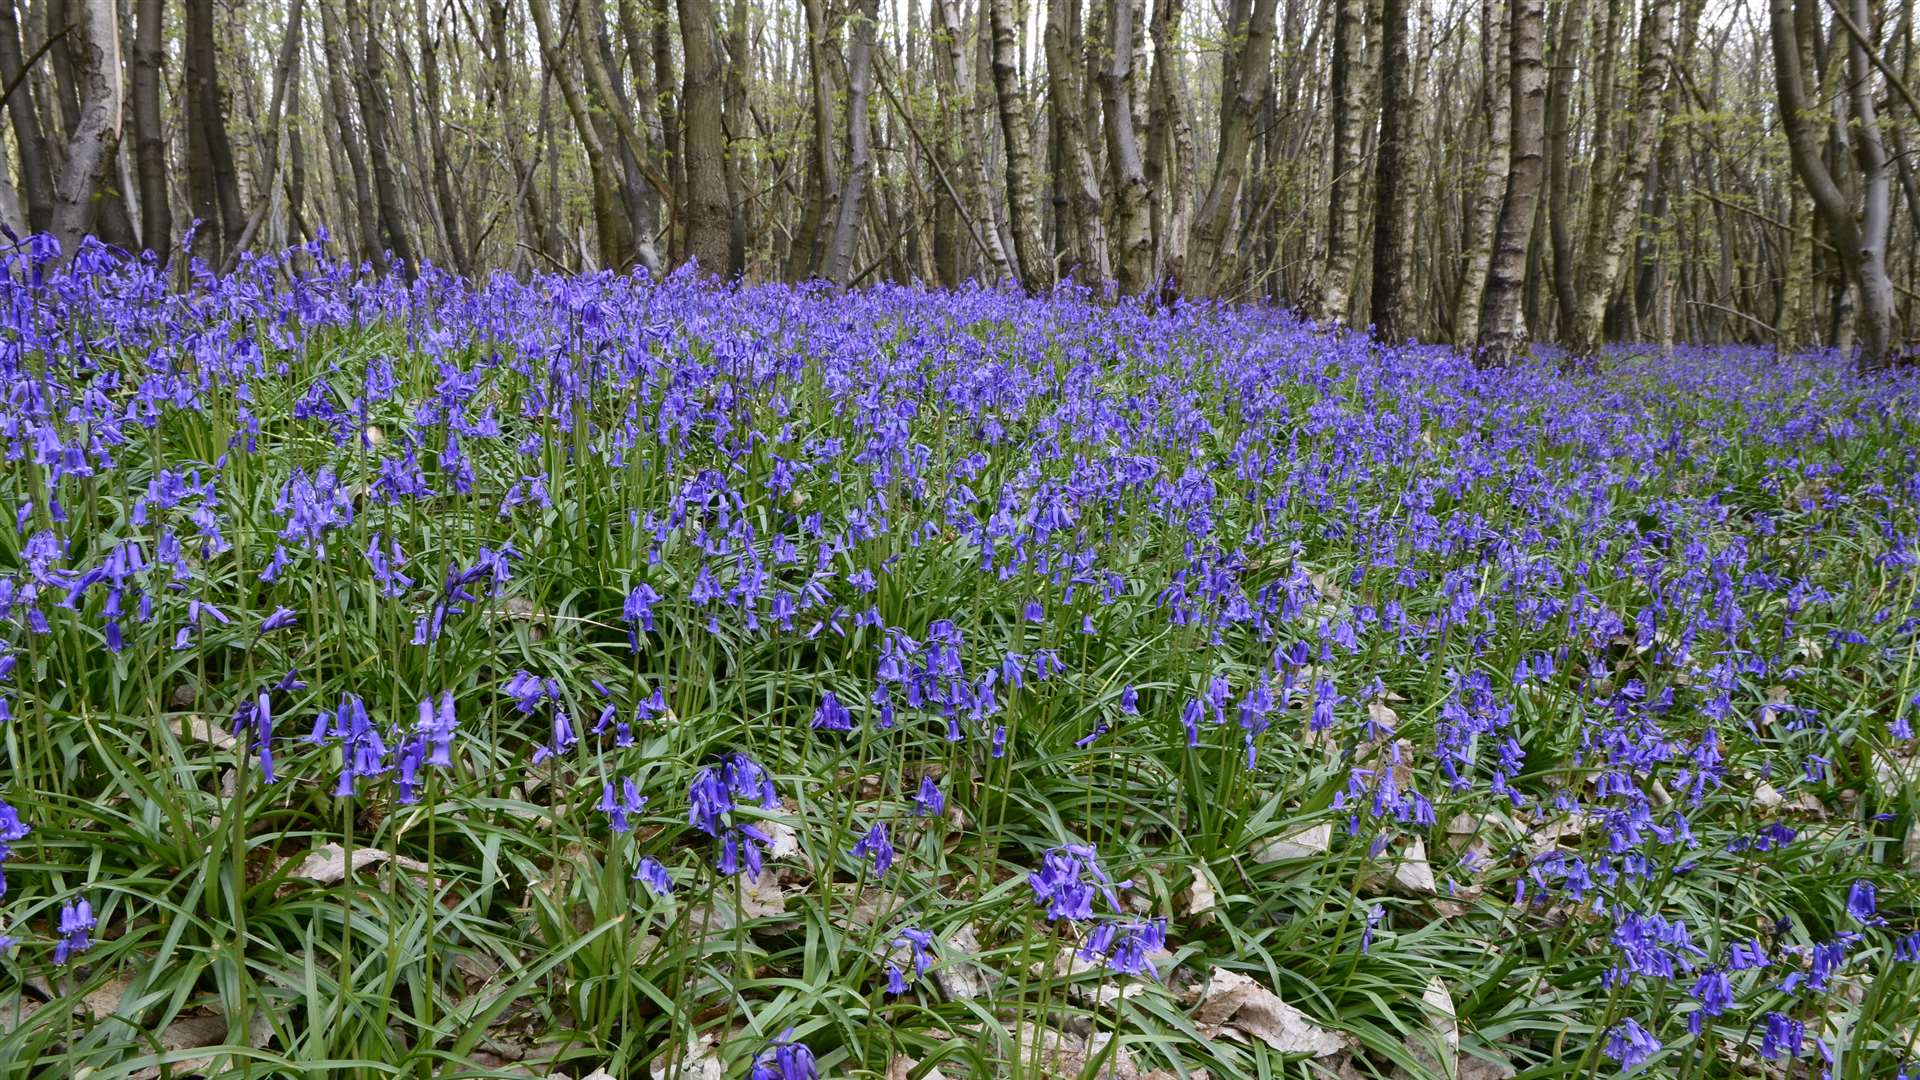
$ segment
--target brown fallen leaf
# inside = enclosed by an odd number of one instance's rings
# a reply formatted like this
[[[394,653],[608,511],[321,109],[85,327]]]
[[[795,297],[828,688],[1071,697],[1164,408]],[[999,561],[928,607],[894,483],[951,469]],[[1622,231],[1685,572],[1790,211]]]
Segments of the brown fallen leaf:
[[[290,876],[322,884],[334,884],[344,881],[348,872],[346,851],[339,843],[329,842],[309,853],[293,870]],[[356,848],[352,854],[352,869],[354,874],[389,861],[404,870],[423,874],[428,869],[425,863],[405,856],[395,856],[385,850],[376,848]]]
[[[1256,863],[1264,864],[1286,860],[1306,858],[1329,851],[1333,826],[1329,823],[1322,823],[1299,829],[1263,843],[1254,849],[1252,857]]]
[[[1344,1037],[1319,1025],[1248,976],[1216,967],[1210,974],[1192,1018],[1208,1038],[1226,1037],[1238,1040],[1257,1039],[1279,1052],[1326,1057],[1340,1052],[1347,1046]]]

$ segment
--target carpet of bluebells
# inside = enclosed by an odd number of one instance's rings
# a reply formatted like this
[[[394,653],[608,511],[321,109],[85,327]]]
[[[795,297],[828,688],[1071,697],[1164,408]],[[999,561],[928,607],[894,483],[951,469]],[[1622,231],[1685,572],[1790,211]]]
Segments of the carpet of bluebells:
[[[1384,348],[1265,307],[1109,305],[1075,294],[717,285],[690,277],[374,278],[305,247],[219,277],[90,248],[59,270],[36,241],[7,252],[0,301],[0,1076],[950,1077],[1903,1077],[1920,1074],[1920,671],[1920,379],[1861,380],[1841,358],[1724,349],[1614,355],[1603,374],[1538,365],[1483,372],[1439,347]]]

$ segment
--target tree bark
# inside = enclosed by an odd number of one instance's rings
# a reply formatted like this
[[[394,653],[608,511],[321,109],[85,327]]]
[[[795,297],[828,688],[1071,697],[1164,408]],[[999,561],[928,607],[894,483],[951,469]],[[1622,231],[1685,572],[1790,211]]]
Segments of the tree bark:
[[[442,118],[444,101],[440,78],[438,37],[425,0],[415,0],[415,28],[421,61],[427,135],[433,158],[432,175],[434,195],[451,262],[459,274],[471,276],[473,265],[464,242],[451,179],[451,165]]]
[[[1085,128],[1083,94],[1075,78],[1075,63],[1069,35],[1071,13],[1080,0],[1050,0],[1042,39],[1047,59],[1048,96],[1054,130],[1052,134],[1060,153],[1054,184],[1066,192],[1057,202],[1062,212],[1055,230],[1060,234],[1058,247],[1066,253],[1065,263],[1086,283],[1100,288],[1113,279],[1102,213],[1103,200]]]
[[[956,171],[961,194],[980,225],[987,258],[995,281],[1016,277],[988,195],[992,187],[982,134],[974,106],[977,95],[973,68],[965,46],[966,34],[958,0],[938,0],[950,70],[948,81],[942,83],[943,106],[950,124],[961,130],[961,142],[965,159]]]
[[[799,280],[813,275],[822,268],[827,225],[835,194],[841,189],[834,147],[833,96],[827,58],[828,34],[826,0],[803,0],[808,29],[807,54],[812,121],[807,203],[789,262],[788,280]]]
[[[1221,283],[1217,274],[1245,173],[1255,117],[1267,87],[1276,0],[1252,0],[1245,20],[1230,26],[1226,58],[1233,60],[1232,77],[1223,88],[1220,134],[1212,180],[1196,215],[1189,276],[1195,293],[1211,296]],[[1236,51],[1230,44],[1236,40],[1240,46]]]
[[[1375,223],[1370,307],[1371,319],[1381,340],[1395,345],[1417,331],[1419,324],[1413,286],[1415,184],[1412,172],[1420,105],[1413,92],[1413,78],[1409,41],[1408,0],[1385,0],[1382,7],[1381,124],[1375,163]]]
[[[1153,250],[1148,183],[1139,147],[1134,114],[1134,29],[1136,9],[1134,0],[1111,0],[1108,22],[1111,43],[1109,60],[1102,77],[1102,98],[1106,124],[1108,157],[1117,180],[1113,207],[1115,271],[1120,290],[1125,295],[1141,295],[1153,286]]]
[[[1508,40],[1506,0],[1481,0],[1482,31],[1483,101],[1488,131],[1487,147],[1463,226],[1467,254],[1453,311],[1452,339],[1458,349],[1471,349],[1478,345],[1481,311],[1493,249],[1496,222],[1502,206],[1510,157],[1512,104],[1509,88]]]
[[[1866,211],[1856,224],[1851,201],[1826,163],[1821,138],[1811,123],[1796,14],[1796,0],[1771,0],[1770,11],[1776,87],[1793,165],[1829,233],[1847,282],[1859,300],[1860,366],[1870,371],[1891,363],[1891,283],[1886,272],[1884,255],[1888,223],[1889,175],[1872,103],[1864,48],[1852,41],[1848,50],[1849,75],[1856,84],[1850,98],[1861,143],[1872,143],[1860,151],[1860,164],[1866,167]]]
[[[241,255],[252,243],[272,205],[272,191],[277,185],[280,170],[279,143],[281,120],[284,114],[289,85],[296,76],[303,29],[304,0],[292,0],[288,10],[287,26],[275,68],[262,145],[263,188],[256,196],[256,204],[235,244],[228,252],[222,265],[224,271],[230,273]]]
[[[1552,261],[1552,282],[1563,334],[1572,324],[1574,318],[1576,259],[1574,249],[1570,193],[1569,114],[1576,84],[1575,71],[1583,63],[1584,40],[1588,19],[1587,0],[1571,0],[1557,12],[1557,31],[1552,47],[1546,107],[1547,174],[1547,220]],[[1615,45],[1602,40],[1597,47],[1611,49]],[[1611,108],[1607,103],[1597,103],[1596,108]]]
[[[329,0],[320,0],[323,46],[328,65],[328,94],[338,136],[338,144],[347,158],[353,184],[352,207],[363,256],[380,274],[387,272],[386,248],[380,239],[376,209],[364,146],[358,136],[354,121],[354,107],[346,79],[349,61],[337,17]]]
[[[164,0],[135,0],[136,31],[133,45],[130,83],[134,150],[141,216],[141,241],[165,264],[171,252],[172,222],[167,178],[166,133],[161,111],[164,88],[164,55],[163,42]]]
[[[14,96],[7,105],[20,158],[20,194],[25,200],[25,217],[29,228],[35,232],[46,231],[51,225],[54,203],[54,180],[49,148],[36,105],[36,88],[27,77],[20,27],[12,3],[0,0],[0,78],[14,88]]]
[[[1523,309],[1529,251],[1544,169],[1544,115],[1546,74],[1544,68],[1544,0],[1511,0],[1509,59],[1512,127],[1507,179],[1482,306],[1478,342],[1478,362],[1485,366],[1504,366],[1527,345],[1528,331]]]
[[[1173,43],[1179,28],[1182,0],[1160,0],[1154,4],[1151,22],[1154,56],[1151,90],[1154,106],[1160,117],[1150,144],[1157,160],[1148,173],[1163,207],[1156,244],[1156,277],[1177,294],[1186,276],[1186,257],[1195,193],[1195,151],[1187,86]]]
[[[527,0],[546,67],[558,86],[583,147],[591,180],[598,262],[602,267],[622,272],[629,266],[634,252],[631,224],[613,171],[614,160],[600,137],[592,111],[563,47],[565,36],[556,28],[547,0]]]
[[[685,228],[685,254],[707,272],[731,276],[739,269],[729,264],[731,231],[723,123],[724,92],[717,50],[717,34],[711,0],[677,0],[685,68],[681,105],[686,183]]]
[[[93,225],[102,190],[110,174],[122,129],[123,94],[119,21],[113,0],[84,0],[84,35],[78,48],[75,76],[80,97],[78,122],[70,140],[64,170],[56,186],[51,231],[58,240],[64,258],[71,258]]]
[[[389,250],[401,262],[403,271],[410,279],[418,270],[418,263],[407,225],[407,218],[393,161],[391,140],[392,114],[387,92],[384,42],[374,36],[375,14],[360,7],[361,0],[346,0],[350,48],[357,53],[355,86],[368,144],[368,159],[381,227]],[[370,6],[378,0],[364,0]]]
[[[1018,59],[1018,43],[1011,0],[986,0],[991,28],[991,67],[1005,149],[1005,165],[1010,219],[1019,277],[1027,291],[1037,293],[1049,288],[1054,281],[1053,267],[1045,252],[1036,202],[1031,152],[1031,127],[1022,90]]]
[[[1573,322],[1567,342],[1573,354],[1580,357],[1596,357],[1602,345],[1604,321],[1608,305],[1619,282],[1625,252],[1635,234],[1645,180],[1663,120],[1670,60],[1669,29],[1673,0],[1648,0],[1638,42],[1638,70],[1631,133],[1617,181],[1604,191],[1595,191],[1594,224],[1584,242]]]
[[[851,47],[848,56],[847,130],[846,172],[835,209],[835,218],[824,265],[824,277],[841,287],[848,286],[853,267],[852,261],[872,169],[869,106],[872,83],[872,54],[878,14],[878,0],[858,0],[854,12]]]
[[[1334,12],[1335,23],[1331,99],[1333,133],[1327,239],[1317,314],[1321,320],[1344,324],[1349,315],[1353,277],[1359,239],[1361,193],[1365,182],[1361,170],[1364,132],[1368,124],[1366,108],[1366,0],[1337,0]]]

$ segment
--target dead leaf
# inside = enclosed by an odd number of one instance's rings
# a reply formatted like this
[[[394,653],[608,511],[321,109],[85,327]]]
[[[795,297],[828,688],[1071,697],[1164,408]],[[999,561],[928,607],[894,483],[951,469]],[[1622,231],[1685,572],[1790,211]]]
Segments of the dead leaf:
[[[1192,1019],[1210,1039],[1223,1036],[1241,1041],[1254,1037],[1278,1052],[1326,1057],[1343,1051],[1347,1043],[1340,1035],[1319,1025],[1248,976],[1216,967],[1210,974]]]
[[[236,742],[235,737],[222,726],[211,723],[200,715],[185,715],[180,718],[178,729],[182,737],[211,744],[218,749],[226,750],[232,748]]]
[[[1040,1075],[1056,1077],[1078,1077],[1085,1073],[1089,1064],[1096,1061],[1105,1061],[1098,1075],[1103,1080],[1142,1080],[1136,1062],[1124,1045],[1115,1047],[1110,1057],[1106,1052],[1113,1036],[1105,1032],[1096,1032],[1086,1036],[1075,1035],[1029,1023],[1022,1023],[1020,1035],[1020,1053],[1030,1059],[1038,1051]]]
[[[1211,924],[1218,906],[1218,899],[1208,871],[1204,865],[1194,867],[1192,883],[1182,894],[1183,909],[1196,925],[1203,926]]]
[[[1382,699],[1377,699],[1369,703],[1368,708],[1369,719],[1376,725],[1389,733],[1396,729],[1399,719],[1397,713]]]
[[[328,842],[307,855],[291,873],[290,877],[303,879],[320,884],[335,884],[344,881],[347,875],[347,853],[341,844]],[[425,863],[405,856],[395,856],[385,850],[376,848],[356,848],[352,854],[352,869],[355,874],[391,860],[398,867],[409,872],[424,873],[428,869]]]
[[[1428,858],[1424,840],[1415,836],[1403,851],[1393,870],[1393,882],[1406,891],[1422,895],[1431,895],[1437,893],[1437,884]]]
[[[996,980],[993,971],[967,958],[978,955],[981,949],[974,926],[969,922],[947,937],[942,955],[943,959],[932,969],[932,976],[943,994],[951,1001],[970,1000],[979,997],[987,991]]]
[[[896,1054],[890,1062],[886,1074],[886,1080],[912,1080],[914,1070],[918,1067],[919,1063],[903,1055]],[[918,1080],[947,1080],[936,1066],[928,1071]]]
[[[1446,985],[1438,976],[1433,976],[1423,991],[1421,1002],[1422,1012],[1427,1022],[1427,1032],[1417,1032],[1406,1041],[1406,1049],[1421,1066],[1419,1074],[1408,1073],[1404,1068],[1396,1070],[1396,1075],[1402,1077],[1432,1077],[1454,1080],[1460,1073],[1459,1036],[1458,1021],[1451,995]]]
[[[650,1064],[649,1072],[653,1080],[667,1080],[670,1075],[677,1080],[724,1080],[726,1069],[718,1054],[718,1040],[711,1032],[689,1039],[683,1052],[675,1060],[673,1055],[664,1053]]]
[[[1332,832],[1331,823],[1322,823],[1303,828],[1268,841],[1255,848],[1251,858],[1257,863],[1264,864],[1293,859],[1306,858],[1329,851]]]

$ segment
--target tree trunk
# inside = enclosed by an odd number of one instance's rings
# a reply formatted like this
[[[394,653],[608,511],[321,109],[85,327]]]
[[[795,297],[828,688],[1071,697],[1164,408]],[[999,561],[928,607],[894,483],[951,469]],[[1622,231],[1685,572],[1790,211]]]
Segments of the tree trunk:
[[[20,28],[13,3],[0,0],[0,78],[14,88],[14,96],[7,105],[20,158],[20,193],[25,200],[25,217],[29,228],[35,232],[46,231],[51,225],[54,203],[54,182],[48,147],[36,105],[36,88],[27,77]]]
[[[132,55],[130,83],[135,160],[140,203],[142,244],[165,263],[170,255],[173,229],[167,180],[166,133],[161,110],[164,90],[163,47],[164,0],[135,0],[136,27]]]
[[[346,0],[350,48],[356,50],[356,90],[368,145],[368,158],[379,218],[388,248],[401,263],[403,272],[410,278],[418,271],[417,260],[407,227],[407,218],[394,165],[390,135],[392,124],[385,69],[385,44],[374,34],[375,13],[361,10],[361,0]],[[378,0],[364,0],[369,6]]]
[[[381,241],[376,210],[364,147],[357,135],[354,123],[354,109],[346,79],[349,62],[347,51],[342,42],[339,22],[328,0],[321,0],[323,48],[328,62],[328,92],[338,134],[338,142],[348,161],[353,183],[352,205],[364,258],[371,262],[376,272],[384,274],[387,268],[386,247]],[[190,154],[190,175],[193,170],[193,160]]]
[[[56,185],[51,230],[58,241],[64,258],[71,258],[93,225],[100,196],[110,174],[121,134],[123,101],[119,23],[113,0],[85,0],[83,36],[79,44],[75,75],[80,97],[78,122],[70,140],[63,173]]]
[[[1412,172],[1420,105],[1413,92],[1413,78],[1409,42],[1409,16],[1407,0],[1385,0],[1382,9],[1381,122],[1375,174],[1375,224],[1370,308],[1371,319],[1381,340],[1396,345],[1418,330],[1419,324],[1413,285],[1415,184]]]
[[[1050,0],[1043,39],[1047,62],[1048,95],[1054,129],[1052,133],[1061,159],[1056,165],[1055,187],[1065,189],[1064,197],[1055,201],[1062,211],[1056,229],[1065,264],[1086,283],[1100,288],[1113,279],[1102,215],[1103,201],[1085,127],[1082,89],[1076,85],[1074,60],[1069,37],[1070,16],[1080,0]]]
[[[1227,49],[1226,58],[1233,60],[1232,77],[1224,87],[1219,139],[1213,178],[1197,212],[1190,264],[1194,292],[1211,296],[1220,283],[1217,275],[1245,172],[1255,117],[1267,87],[1276,0],[1253,0],[1246,19],[1229,27],[1229,41],[1240,40],[1240,50]]]
[[[1158,167],[1150,170],[1150,180],[1164,207],[1156,247],[1156,276],[1177,294],[1186,276],[1186,256],[1195,192],[1195,152],[1188,91],[1173,42],[1179,27],[1182,0],[1159,0],[1153,5],[1152,26],[1154,61],[1151,90],[1161,120],[1156,129]]]
[[[1782,122],[1786,130],[1793,164],[1831,238],[1847,283],[1859,301],[1860,367],[1875,370],[1891,361],[1891,283],[1886,274],[1884,255],[1888,223],[1888,188],[1890,180],[1872,102],[1864,48],[1852,41],[1848,50],[1849,74],[1855,83],[1852,105],[1861,143],[1860,164],[1868,167],[1866,212],[1857,225],[1850,200],[1824,159],[1822,140],[1811,123],[1797,23],[1796,0],[1771,0],[1770,13],[1776,84]],[[1846,319],[1837,317],[1835,325],[1845,325]]]
[[[1668,36],[1673,0],[1648,0],[1638,46],[1638,70],[1631,135],[1617,180],[1608,190],[1594,192],[1595,211],[1590,220],[1598,224],[1590,229],[1583,248],[1574,318],[1568,341],[1574,356],[1596,357],[1603,342],[1603,325],[1607,306],[1619,282],[1624,254],[1635,233],[1643,188],[1663,120],[1670,59]]]
[[[962,143],[966,159],[957,170],[961,192],[980,227],[987,256],[995,281],[1015,276],[988,194],[992,187],[981,131],[974,106],[977,94],[973,71],[965,46],[965,25],[960,13],[959,0],[937,0],[941,15],[951,79],[942,85],[944,109],[950,123],[962,130]]]
[[[1506,5],[1511,0],[1482,0],[1483,101],[1489,135],[1477,186],[1473,191],[1463,229],[1468,250],[1453,311],[1452,340],[1458,349],[1471,349],[1478,345],[1481,310],[1492,256],[1496,222],[1501,210],[1510,158],[1512,101],[1509,91],[1508,40]]]
[[[824,266],[824,277],[844,289],[850,280],[855,244],[863,217],[864,203],[872,169],[869,106],[872,83],[872,54],[878,14],[878,0],[857,0],[852,27],[852,43],[848,56],[847,137],[846,172],[835,210],[835,217]]]
[[[592,107],[588,102],[563,47],[566,36],[555,25],[547,0],[529,0],[529,6],[546,69],[557,83],[584,150],[591,181],[598,263],[605,268],[623,272],[631,263],[634,252],[631,224],[614,170],[615,161],[600,137]]]
[[[1369,125],[1366,108],[1366,0],[1337,0],[1334,12],[1335,23],[1331,99],[1333,133],[1327,239],[1317,317],[1331,323],[1344,323],[1349,316],[1353,275],[1359,239],[1361,193],[1365,184],[1361,170],[1364,132]]]
[[[1153,249],[1148,184],[1139,148],[1134,115],[1134,48],[1135,0],[1113,0],[1108,19],[1111,47],[1102,82],[1102,99],[1106,122],[1108,156],[1117,180],[1113,210],[1116,277],[1122,294],[1131,295],[1144,294],[1153,285]]]
[[[1546,73],[1544,69],[1544,0],[1511,0],[1510,39],[1510,90],[1512,125],[1507,182],[1497,227],[1480,320],[1478,362],[1486,366],[1501,366],[1511,362],[1527,343],[1528,331],[1522,308],[1527,277],[1528,256],[1544,170],[1544,116]]]
[[[444,104],[440,80],[436,27],[430,18],[426,0],[415,0],[417,45],[421,58],[426,123],[429,145],[433,156],[432,176],[435,199],[451,262],[459,274],[471,276],[473,265],[463,240],[458,211],[451,180],[451,164],[442,119]]]
[[[1030,124],[1020,83],[1017,36],[1011,0],[986,0],[991,28],[991,67],[1005,148],[1005,168],[1011,226],[1021,282],[1029,292],[1040,292],[1051,286],[1054,279],[1052,263],[1045,254],[1035,196],[1032,162]]]
[[[1584,37],[1588,21],[1587,0],[1571,0],[1557,11],[1557,32],[1553,41],[1546,107],[1547,173],[1547,220],[1552,260],[1552,282],[1563,335],[1572,325],[1575,307],[1576,258],[1573,241],[1569,152],[1571,103],[1577,84],[1574,71],[1583,63]],[[1610,50],[1615,44],[1602,40],[1597,47]],[[1610,104],[1596,103],[1596,109],[1610,109]]]
[[[264,184],[256,196],[256,204],[235,244],[228,252],[222,265],[224,272],[232,272],[241,254],[251,245],[272,206],[272,191],[276,187],[280,169],[279,148],[279,133],[290,84],[296,76],[303,29],[304,0],[292,0],[288,10],[286,31],[275,67],[268,111],[263,133],[262,158]]]
[[[812,119],[807,203],[789,262],[788,279],[799,280],[811,276],[822,268],[827,224],[833,200],[841,187],[834,148],[833,95],[827,58],[828,36],[826,0],[804,0],[808,30],[807,53]]]
[[[724,91],[717,51],[717,36],[711,0],[677,0],[685,68],[681,106],[686,184],[685,224],[686,228],[685,254],[707,272],[731,276],[739,268],[729,265],[731,231],[723,123]]]

